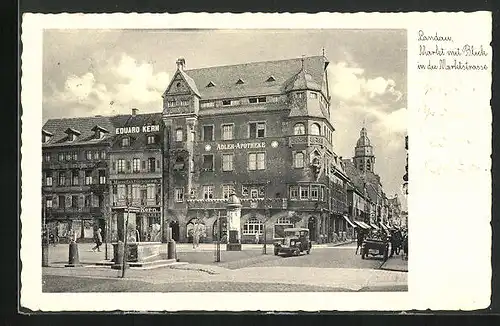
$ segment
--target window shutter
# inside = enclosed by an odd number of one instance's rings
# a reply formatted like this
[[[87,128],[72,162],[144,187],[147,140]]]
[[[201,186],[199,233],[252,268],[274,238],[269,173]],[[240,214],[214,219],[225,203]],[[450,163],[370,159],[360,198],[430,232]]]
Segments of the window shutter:
[[[157,158],[156,163],[156,168],[159,169],[160,169],[160,162]]]
[[[131,162],[130,161],[126,161],[126,168],[129,172],[131,169]]]
[[[71,207],[71,196],[65,196],[65,207]]]
[[[58,197],[54,195],[52,198],[53,200],[53,207],[59,207]]]
[[[78,207],[84,207],[84,195],[80,195],[78,199]]]
[[[146,161],[142,161],[142,170],[145,170],[146,168]]]
[[[114,170],[115,172],[116,168],[116,161],[113,161],[112,164],[112,170]]]

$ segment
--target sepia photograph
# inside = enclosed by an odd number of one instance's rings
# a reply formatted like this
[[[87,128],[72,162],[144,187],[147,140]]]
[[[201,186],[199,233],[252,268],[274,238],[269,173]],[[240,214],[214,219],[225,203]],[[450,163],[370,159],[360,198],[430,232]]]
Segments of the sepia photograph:
[[[313,14],[217,13],[140,14],[24,14],[22,26],[21,137],[20,306],[32,312],[90,311],[178,312],[183,311],[363,311],[470,310],[487,308],[491,299],[491,13],[344,13]],[[470,28],[457,30],[457,22]]]
[[[224,292],[407,291],[408,254],[407,167],[406,85],[407,55],[406,30],[54,30],[43,31],[42,224],[43,292]]]

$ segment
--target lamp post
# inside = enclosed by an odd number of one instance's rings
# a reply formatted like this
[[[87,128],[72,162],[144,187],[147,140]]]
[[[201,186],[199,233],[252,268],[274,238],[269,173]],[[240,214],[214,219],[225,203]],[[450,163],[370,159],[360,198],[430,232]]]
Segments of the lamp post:
[[[124,249],[122,265],[122,272],[121,277],[124,278],[125,276],[125,272],[126,268],[125,267],[127,259],[128,254],[127,245],[128,233],[129,213],[130,207],[129,209],[130,204],[129,201],[128,192],[127,190],[126,201],[126,218],[124,234]]]

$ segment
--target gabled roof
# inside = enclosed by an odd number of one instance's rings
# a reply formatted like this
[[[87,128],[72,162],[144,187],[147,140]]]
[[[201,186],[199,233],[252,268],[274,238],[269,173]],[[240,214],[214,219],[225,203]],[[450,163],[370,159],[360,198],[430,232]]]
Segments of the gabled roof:
[[[286,88],[297,76],[302,69],[302,58],[289,59],[273,61],[257,62],[225,66],[219,66],[181,71],[191,78],[194,84],[198,86],[203,100],[237,97],[242,97],[284,93]],[[303,67],[309,76],[309,81],[304,74],[305,82],[311,85],[320,85],[322,84],[326,58],[322,56],[304,57]],[[235,82],[239,79],[244,80],[244,84],[238,85],[236,88]],[[267,82],[270,76],[274,77],[275,82]],[[214,87],[205,87],[211,82],[217,86]]]
[[[186,74],[183,70],[177,69],[176,73],[174,74],[174,78],[172,78],[168,86],[162,96],[165,96],[172,85],[175,79],[175,76],[180,75],[188,85],[193,92],[195,94],[199,97],[201,97],[200,93],[196,84],[192,78]],[[207,83],[200,86],[200,87],[204,87],[209,84],[208,81]]]
[[[161,147],[162,140],[161,136],[162,132],[162,113],[145,113],[147,114],[127,115],[121,115],[111,116],[110,119],[115,128],[128,127],[139,127],[151,125],[160,125],[160,132],[147,133],[141,132],[132,134],[116,135],[113,139],[113,148],[117,149],[121,149],[121,139],[125,137],[131,137],[130,146],[127,147],[127,150],[142,150],[148,147],[147,144],[147,137],[152,134],[157,134],[158,136],[157,143],[150,146],[151,147]]]

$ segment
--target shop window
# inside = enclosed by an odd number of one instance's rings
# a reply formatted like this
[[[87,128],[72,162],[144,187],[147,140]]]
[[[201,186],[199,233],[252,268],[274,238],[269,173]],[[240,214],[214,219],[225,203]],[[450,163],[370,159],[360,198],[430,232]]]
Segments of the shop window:
[[[211,125],[207,125],[203,126],[203,133],[202,138],[203,136],[203,141],[213,141],[214,139],[214,127]]]
[[[263,234],[263,223],[260,221],[255,217],[252,217],[247,220],[243,226],[243,234],[246,235],[252,235],[259,234],[259,235]]]
[[[266,123],[264,122],[251,122],[253,123],[249,123],[249,137],[250,139],[263,138],[266,136]]]
[[[302,123],[296,123],[294,126],[294,135],[305,135],[305,125]]]
[[[232,171],[233,169],[233,161],[234,155],[232,154],[223,154],[222,157],[222,170],[225,171]]]
[[[317,123],[313,123],[310,128],[310,134],[313,135],[318,135],[319,137],[320,133],[320,127]]]
[[[289,195],[290,199],[298,199],[299,197],[299,188],[296,186],[290,186],[289,191]]]
[[[225,140],[232,140],[233,138],[233,124],[224,124],[226,125],[222,125],[222,139]]]
[[[177,142],[182,142],[183,140],[183,132],[182,128],[180,128],[176,129],[176,131],[175,138]]]
[[[99,184],[106,184],[106,177],[105,170],[99,170],[98,175],[99,173]]]
[[[222,185],[222,191],[223,197],[224,199],[228,199],[230,195],[234,193],[234,186],[229,184],[230,185]]]
[[[205,171],[213,171],[214,169],[214,156],[210,154],[206,155],[203,155],[203,161],[202,170]]]
[[[211,185],[204,185],[203,188],[203,199],[213,199],[214,197],[214,187]]]
[[[294,153],[294,168],[304,168],[304,154],[301,152],[298,152]]]
[[[87,185],[91,185],[93,183],[92,172],[91,170],[86,170],[85,173],[85,184]]]

